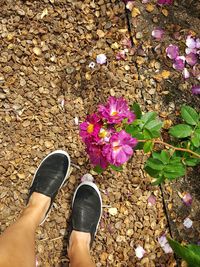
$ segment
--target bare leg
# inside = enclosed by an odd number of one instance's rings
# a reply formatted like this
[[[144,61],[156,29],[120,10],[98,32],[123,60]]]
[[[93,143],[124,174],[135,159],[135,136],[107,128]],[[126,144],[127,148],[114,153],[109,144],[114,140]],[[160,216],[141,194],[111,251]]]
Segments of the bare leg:
[[[72,233],[70,237],[70,242],[69,247],[68,254],[70,261],[70,266],[73,267],[95,267],[95,265],[91,258],[90,253],[89,245],[90,243],[90,233],[86,233],[77,231],[72,231]]]
[[[6,229],[4,233],[0,237],[0,267],[36,267],[35,250],[35,230],[42,220],[50,204],[50,198],[42,194],[36,193],[34,192],[31,197],[28,205],[23,212],[18,220],[12,225]]]

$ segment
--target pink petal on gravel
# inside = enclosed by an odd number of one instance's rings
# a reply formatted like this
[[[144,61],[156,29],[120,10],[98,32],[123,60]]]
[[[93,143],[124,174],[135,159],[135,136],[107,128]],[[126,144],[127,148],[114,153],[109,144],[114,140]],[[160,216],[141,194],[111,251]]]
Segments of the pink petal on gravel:
[[[105,54],[99,54],[98,56],[97,54],[96,61],[98,64],[105,64],[107,62],[107,58]]]
[[[190,193],[186,193],[186,192],[182,194],[182,199],[183,203],[187,206],[191,206],[192,202],[192,195],[191,197]]]
[[[193,223],[193,221],[189,218],[188,217],[184,220],[183,224],[187,229],[188,227],[188,229],[192,227]]]
[[[170,44],[166,49],[167,56],[171,59],[176,59],[179,55],[179,50],[178,46]]]
[[[160,28],[155,28],[152,32],[152,34],[151,34],[155,39],[160,40],[163,38],[164,34],[164,30]]]
[[[192,53],[188,53],[190,54],[186,55],[186,58],[185,56],[186,61],[190,66],[194,66],[197,62],[197,58],[196,54]]]
[[[134,4],[134,2],[132,1],[128,1],[126,4],[126,9],[130,10],[131,11],[132,11]]]
[[[188,68],[184,68],[183,73],[182,71],[184,79],[188,79],[190,76],[190,74],[188,70],[186,69]]]
[[[123,50],[119,52],[116,54],[116,59],[119,60],[125,60],[126,58],[126,54],[125,50]]]
[[[190,35],[188,35],[186,39],[186,46],[190,48],[195,48],[196,46],[196,42],[194,38]]]
[[[156,204],[156,197],[154,195],[150,195],[148,199],[148,205],[152,206]]]
[[[174,60],[173,67],[174,69],[182,71],[184,69],[185,65],[185,57],[183,56],[179,56]]]
[[[195,94],[200,94],[200,84],[198,85],[193,85],[192,88],[192,93]]]
[[[191,53],[197,54],[195,53],[197,53],[197,49],[195,48],[188,48],[188,46],[185,50],[185,52],[187,55]]]
[[[149,2],[149,0],[142,0],[143,1],[141,2],[145,4]]]
[[[93,182],[94,180],[93,176],[91,174],[87,173],[86,174],[82,176],[81,181],[81,182],[90,181],[88,182]]]
[[[173,251],[168,242],[165,234],[162,235],[162,236],[158,238],[158,241],[161,247],[164,251],[166,254],[170,253],[174,252]]]
[[[142,248],[139,244],[139,246],[137,246],[136,250],[135,248],[136,257],[140,258],[139,259],[143,258],[143,257],[146,252],[143,248],[143,246]]]
[[[196,41],[196,48],[199,49],[200,49],[200,38],[197,38]]]

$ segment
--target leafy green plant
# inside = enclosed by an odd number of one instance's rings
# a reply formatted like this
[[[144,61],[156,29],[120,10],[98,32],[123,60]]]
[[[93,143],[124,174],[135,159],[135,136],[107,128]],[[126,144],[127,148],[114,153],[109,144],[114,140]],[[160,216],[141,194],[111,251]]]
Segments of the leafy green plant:
[[[168,237],[168,241],[171,247],[177,255],[183,259],[188,263],[188,267],[196,267],[200,266],[200,246],[192,244],[186,245],[188,246],[183,246],[179,243],[176,241],[169,238]]]
[[[134,104],[132,108],[137,117],[137,119],[131,124],[126,126],[125,130],[134,137],[138,139],[138,144],[136,149],[142,149],[146,153],[152,152],[150,156],[146,162],[145,169],[150,176],[155,178],[152,184],[156,185],[162,183],[165,179],[172,180],[185,175],[187,166],[194,166],[200,163],[200,114],[198,114],[196,110],[189,106],[185,105],[181,106],[181,115],[183,123],[172,126],[168,132],[170,139],[171,140],[167,143],[162,140],[161,132],[163,124],[157,117],[156,112],[149,112],[143,115],[142,114],[138,104]],[[158,150],[158,146],[155,145],[163,146],[163,150]]]

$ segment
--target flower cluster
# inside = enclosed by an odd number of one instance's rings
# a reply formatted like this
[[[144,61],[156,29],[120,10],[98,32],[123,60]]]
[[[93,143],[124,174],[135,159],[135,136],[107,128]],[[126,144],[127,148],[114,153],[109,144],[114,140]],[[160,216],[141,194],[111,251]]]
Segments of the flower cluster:
[[[191,36],[192,35],[188,35],[186,39],[186,43],[185,56],[181,55],[180,56],[179,48],[178,46],[171,44],[166,48],[166,53],[169,58],[173,60],[173,68],[177,70],[182,72],[184,79],[188,79],[191,75],[199,80],[200,80],[200,72],[198,68],[198,60],[200,57],[200,38],[196,38]],[[192,93],[193,91],[194,85],[192,88]],[[196,92],[198,90],[194,90],[195,93]]]
[[[80,135],[83,141],[86,145],[86,152],[88,153],[91,163],[95,166],[99,166],[104,169],[110,164],[115,166],[119,166],[126,162],[133,154],[133,148],[137,145],[137,140],[123,130],[123,122],[127,122],[125,123],[128,124],[132,123],[135,119],[135,114],[130,111],[127,102],[122,98],[110,97],[106,105],[99,105],[97,113],[92,114],[87,116],[86,120],[80,124]]]

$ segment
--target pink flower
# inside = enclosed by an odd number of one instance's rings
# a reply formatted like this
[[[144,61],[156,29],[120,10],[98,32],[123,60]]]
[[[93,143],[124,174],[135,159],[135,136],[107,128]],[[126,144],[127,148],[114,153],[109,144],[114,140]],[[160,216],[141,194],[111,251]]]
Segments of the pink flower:
[[[188,53],[190,54],[186,55],[186,61],[190,66],[194,66],[197,62],[197,58],[196,54],[192,53]]]
[[[133,147],[135,147],[137,143],[137,141],[136,139],[131,137],[131,135],[127,133],[123,130],[119,131],[121,132],[114,133],[110,139],[109,144],[106,144],[103,149],[103,154],[107,159],[107,161],[111,164],[116,165],[114,166],[119,166],[126,162],[132,156],[133,152]]]
[[[95,114],[89,115],[88,114],[86,121],[80,124],[80,135],[85,143],[87,143],[88,139],[92,138],[91,137],[95,139],[95,140],[99,140],[100,138],[98,136],[100,129],[102,125],[102,123],[98,115],[94,113]]]
[[[151,194],[148,199],[149,200],[147,200],[149,205],[152,206],[156,204],[156,197],[155,196]]]
[[[128,119],[128,123],[130,123],[136,118],[135,114],[130,111],[127,102],[122,97],[118,98],[114,97],[110,96],[112,97],[109,97],[108,102],[105,106],[100,104],[98,109],[100,116],[101,116],[105,119],[106,119],[109,124],[120,123],[122,120],[127,118]]]
[[[152,31],[152,35],[155,39],[160,40],[163,38],[164,34],[164,30],[160,28],[156,28]]]
[[[193,85],[192,88],[192,93],[195,94],[200,94],[200,85]]]
[[[183,56],[177,56],[175,60],[174,59],[173,67],[174,69],[182,71],[183,69],[184,71],[185,65],[185,57]]]
[[[179,55],[179,50],[178,46],[170,44],[166,49],[167,56],[171,59],[176,59]]]
[[[170,253],[174,252],[173,251],[168,242],[165,234],[162,235],[162,236],[158,238],[158,241],[160,245],[166,254]]]
[[[183,195],[182,193],[182,199],[183,203],[187,206],[191,206],[192,202],[192,197],[190,193],[186,193],[186,191]]]
[[[92,143],[88,143],[87,146],[86,151],[88,154],[92,165],[97,166],[97,165],[101,167],[103,169],[105,169],[108,165],[108,163],[106,157],[102,154],[103,146],[101,145],[96,144]]]
[[[164,4],[169,5],[173,4],[173,0],[159,0],[156,2],[160,5],[166,5]]]

